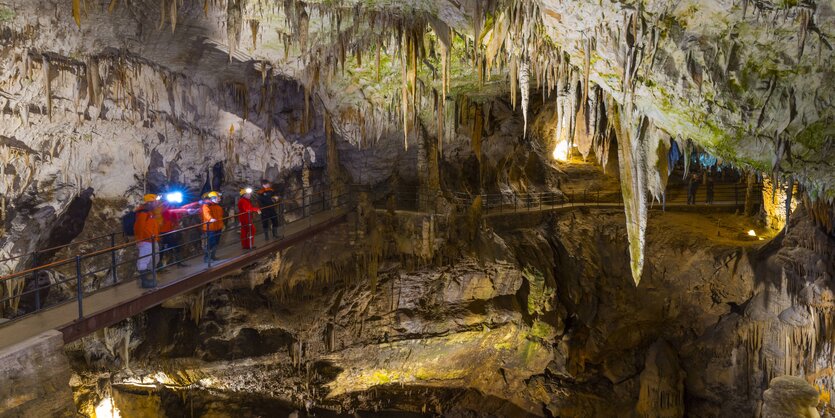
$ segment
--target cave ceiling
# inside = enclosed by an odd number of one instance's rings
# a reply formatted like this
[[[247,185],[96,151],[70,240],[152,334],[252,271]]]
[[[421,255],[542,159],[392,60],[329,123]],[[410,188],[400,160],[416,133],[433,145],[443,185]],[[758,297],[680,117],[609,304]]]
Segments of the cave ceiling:
[[[660,129],[681,140],[690,139],[723,159],[764,172],[791,174],[816,193],[833,198],[835,152],[831,149],[834,128],[832,44],[835,31],[834,2],[685,0],[681,1],[561,1],[517,2],[477,1],[329,1],[215,0],[14,1],[5,1],[3,18],[6,22],[38,16],[34,30],[41,31],[31,49],[79,58],[108,51],[126,51],[162,67],[212,86],[231,80],[246,81],[246,72],[267,72],[295,78],[316,91],[332,109],[351,106],[378,113],[379,124],[400,122],[381,110],[400,105],[401,87],[416,95],[444,92],[448,98],[517,94],[520,65],[528,68],[530,87],[560,88],[559,77],[575,82],[587,79],[621,104],[630,103]],[[430,101],[413,99],[418,116],[429,116],[434,106]],[[416,85],[401,79],[403,60]],[[565,61],[569,65],[568,75],[551,76]],[[449,74],[448,88],[444,88],[444,68]],[[448,63],[441,62],[449,49]],[[66,24],[76,17],[78,25]]]
[[[316,127],[314,108],[324,111],[325,136],[333,132],[350,147],[367,148],[399,137],[404,149],[419,136],[433,137],[440,146],[480,111],[490,117],[489,101],[506,100],[524,119],[523,135],[551,147],[561,140],[573,141],[585,157],[594,149],[598,159],[607,159],[606,143],[616,140],[635,282],[640,281],[649,196],[660,200],[668,173],[664,156],[673,141],[686,150],[702,149],[733,165],[801,185],[812,199],[835,200],[835,84],[832,45],[835,34],[835,3],[788,0],[577,1],[371,0],[2,0],[0,6],[4,45],[0,107],[27,128],[33,106],[53,122],[53,111],[78,117],[73,129],[84,137],[84,119],[129,120],[134,124],[164,115],[176,128],[231,141],[225,146],[237,162],[235,135],[247,136],[255,150],[272,149],[257,138],[271,138],[274,124],[295,124],[278,136],[281,142],[322,149],[320,136],[306,134]],[[45,130],[7,128],[1,150],[10,160],[28,151],[8,145],[21,141],[33,150],[48,148],[53,159],[57,143],[43,140]],[[289,80],[303,90],[303,121],[276,122],[275,113],[287,112],[281,98],[296,94],[270,81],[276,79]],[[300,151],[286,148],[278,158],[275,151],[246,153],[253,166],[298,164]],[[550,123],[535,124],[530,106],[539,99],[556,103]],[[4,183],[3,190],[16,198],[22,189]],[[49,135],[60,135],[67,127],[55,122]],[[481,133],[472,135],[473,152],[480,150]],[[170,143],[168,155],[180,155],[179,145]],[[31,169],[18,158],[17,174]]]

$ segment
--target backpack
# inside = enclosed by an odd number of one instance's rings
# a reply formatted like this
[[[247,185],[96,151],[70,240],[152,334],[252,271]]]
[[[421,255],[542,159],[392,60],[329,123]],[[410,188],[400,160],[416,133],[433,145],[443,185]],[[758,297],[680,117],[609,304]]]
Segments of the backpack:
[[[129,211],[129,212],[122,216],[122,231],[125,236],[134,236],[134,227],[136,222],[137,216],[137,212],[133,211]]]

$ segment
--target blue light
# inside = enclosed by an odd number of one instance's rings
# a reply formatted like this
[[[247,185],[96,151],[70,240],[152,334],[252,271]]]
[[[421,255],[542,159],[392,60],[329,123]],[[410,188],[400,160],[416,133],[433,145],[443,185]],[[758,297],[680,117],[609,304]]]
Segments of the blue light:
[[[170,192],[172,193],[167,193],[165,196],[166,202],[171,203],[178,204],[183,202],[183,194],[180,192]]]

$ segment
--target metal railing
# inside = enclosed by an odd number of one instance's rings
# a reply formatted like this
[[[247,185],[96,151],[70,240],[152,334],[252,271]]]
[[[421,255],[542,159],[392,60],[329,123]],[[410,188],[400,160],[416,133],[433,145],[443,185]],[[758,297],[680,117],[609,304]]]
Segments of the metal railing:
[[[534,192],[521,194],[511,193],[492,193],[474,195],[465,193],[453,193],[452,198],[457,205],[471,205],[477,196],[481,198],[481,209],[483,214],[503,212],[504,213],[531,212],[576,205],[590,206],[623,205],[623,197],[619,190],[615,192],[586,188],[581,190]],[[692,206],[744,206],[747,193],[747,185],[738,183],[718,183],[713,186],[712,194],[708,195],[706,186],[702,185],[697,188],[692,201]],[[684,184],[674,185],[670,184],[667,189],[659,205],[663,211],[669,205],[684,206],[690,202],[688,186]],[[761,203],[762,193],[762,185],[757,183],[752,190],[755,205]]]
[[[0,289],[6,289],[7,294],[0,299],[0,310],[7,308],[15,319],[76,299],[80,318],[84,315],[83,301],[84,296],[136,278],[138,273],[132,266],[140,258],[131,251],[138,244],[135,240],[116,244],[117,233],[111,233],[58,247],[35,252],[28,255],[107,238],[107,247],[77,253],[70,257],[0,277]],[[446,197],[461,207],[470,207],[476,196],[480,196],[483,213],[509,213],[537,211],[580,204],[589,205],[622,204],[621,194],[599,190],[584,189],[575,191],[536,192],[523,194],[499,193],[474,195],[465,193],[444,193]],[[341,208],[354,203],[350,191],[359,189],[352,186],[337,194],[328,188],[303,188],[284,192],[281,202],[260,209],[275,207],[282,225],[281,230],[292,224],[307,221],[310,228],[313,215],[332,209]],[[201,231],[207,225],[196,223],[161,235],[157,238],[174,237],[175,245],[161,249],[155,244],[150,255],[153,276],[162,268],[206,255],[207,238]],[[441,192],[429,193],[407,188],[397,190],[364,188],[375,207],[393,207],[399,210],[435,210],[435,203]],[[713,192],[713,202],[718,205],[744,205],[747,191],[746,185],[738,183],[716,183]],[[668,186],[666,204],[684,205],[688,194],[687,185]],[[237,214],[223,218],[225,236],[240,230],[241,224],[236,221]],[[706,186],[700,186],[696,194],[696,205],[707,205]],[[227,240],[217,245],[219,249],[239,244],[239,240]],[[757,185],[753,191],[758,203],[761,196],[761,185]],[[262,220],[260,215],[253,223],[258,235]],[[211,269],[213,260],[209,259],[205,269]],[[17,313],[22,302],[24,307],[22,315]],[[162,263],[162,258],[168,258],[168,262]]]
[[[0,277],[0,288],[4,288],[8,294],[0,298],[0,310],[5,309],[11,310],[11,320],[16,320],[51,307],[70,302],[75,298],[78,308],[78,318],[84,318],[84,297],[91,294],[137,278],[139,272],[130,267],[140,259],[132,250],[140,241],[133,240],[119,244],[115,243],[116,232],[102,236],[110,238],[107,247],[76,254],[70,257]],[[309,188],[305,188],[296,193],[288,191],[280,202],[260,209],[275,208],[279,219],[279,229],[283,238],[284,230],[291,225],[308,222],[304,229],[312,227],[314,215],[331,210],[345,208],[355,203],[347,190],[337,194],[325,189],[314,192]],[[207,255],[207,236],[203,232],[209,223],[196,223],[152,238],[152,242],[174,236],[176,245],[161,250],[158,245],[153,245],[151,254],[142,258],[150,258],[151,272],[155,280],[157,272],[169,266]],[[242,226],[236,219],[239,214],[232,214],[218,221],[224,224],[222,238],[233,232],[236,237]],[[217,244],[217,250],[241,244],[238,239],[228,239]],[[262,215],[252,221],[257,233],[262,232]],[[210,257],[205,268],[196,272],[211,270],[213,261]],[[24,313],[18,314],[20,302],[24,302]],[[163,258],[168,258],[168,262],[162,263]],[[51,281],[50,276],[59,278]]]
[[[40,254],[47,254],[51,252],[55,253],[64,249],[81,246],[81,245],[99,241],[106,243],[110,243],[111,246],[115,245],[116,237],[120,237],[127,240],[129,237],[125,235],[121,229],[120,230],[98,235],[80,240],[75,240],[66,244],[49,247],[0,259],[0,263],[5,263],[23,258],[36,256]],[[311,195],[318,190],[329,189],[330,184],[322,182],[317,182],[307,187],[301,187],[285,190],[283,194],[289,198],[297,198],[300,196]]]

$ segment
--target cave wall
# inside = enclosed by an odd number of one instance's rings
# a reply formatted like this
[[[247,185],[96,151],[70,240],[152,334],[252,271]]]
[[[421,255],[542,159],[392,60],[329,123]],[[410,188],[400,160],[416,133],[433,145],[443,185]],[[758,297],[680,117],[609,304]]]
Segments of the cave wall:
[[[75,415],[75,407],[70,389],[71,369],[63,348],[64,344],[62,334],[57,331],[48,331],[25,341],[3,349],[0,353],[0,383],[0,400],[0,415],[12,417],[37,416],[70,417]]]

